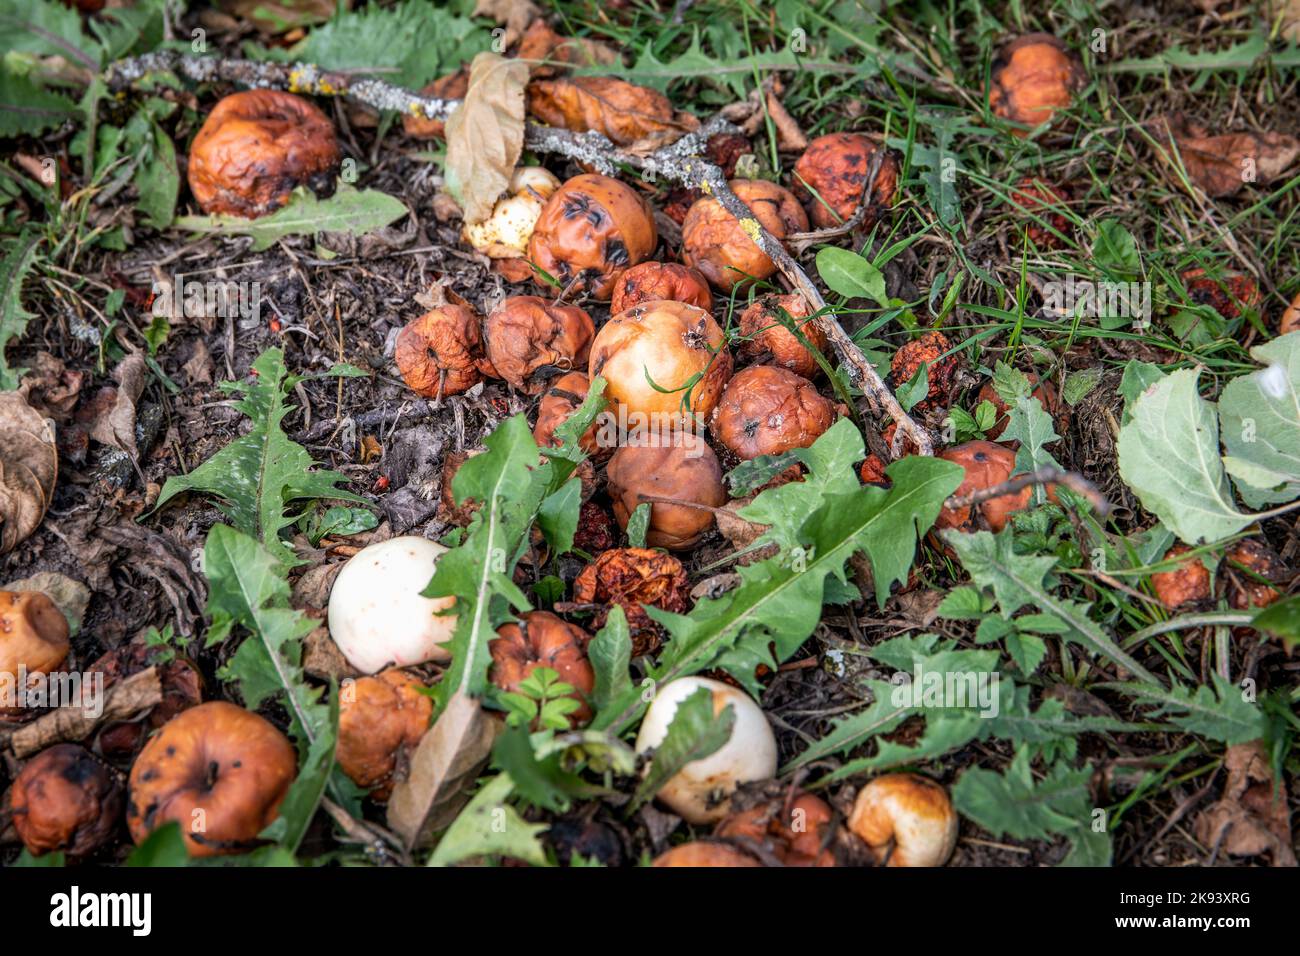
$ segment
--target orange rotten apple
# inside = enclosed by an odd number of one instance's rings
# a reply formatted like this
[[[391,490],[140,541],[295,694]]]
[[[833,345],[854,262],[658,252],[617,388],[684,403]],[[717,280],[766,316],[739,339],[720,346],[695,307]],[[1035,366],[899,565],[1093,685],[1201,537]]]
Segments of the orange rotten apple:
[[[640,304],[613,316],[599,331],[591,347],[588,376],[603,376],[607,382],[605,397],[620,408],[620,426],[635,430],[678,421],[688,412],[704,418],[713,410],[734,367],[721,329],[706,311],[684,303],[665,300]],[[663,416],[657,424],[653,417]]]
[[[833,424],[837,416],[834,403],[819,394],[811,382],[785,369],[771,366],[753,366],[737,373],[730,381],[710,421],[710,432],[738,458],[748,460],[764,455],[776,455],[792,449],[808,447]]]
[[[651,432],[642,442],[621,446],[611,458],[606,473],[608,490],[618,524],[625,530],[632,514],[647,496],[681,502],[676,504],[659,501],[650,502],[650,519],[646,539],[648,545],[678,551],[690,549],[714,526],[714,514],[708,509],[721,507],[726,501],[721,468],[714,452],[700,436],[687,432],[675,432],[665,438]],[[707,506],[698,509],[691,504]]]
[[[132,838],[138,845],[166,822],[177,821],[190,856],[201,857],[243,852],[257,845],[259,834],[276,818],[280,804],[296,774],[297,762],[294,746],[274,725],[259,715],[227,702],[216,701],[199,705],[178,715],[151,739],[133,765],[130,776],[127,820]]]
[[[954,850],[958,834],[958,820],[944,787],[916,774],[894,773],[874,779],[859,793],[848,821],[848,828],[865,843],[880,864],[896,867],[931,867],[944,865]]]
[[[549,668],[557,673],[559,680],[572,686],[574,690],[570,696],[581,705],[567,717],[573,727],[581,726],[591,719],[593,713],[585,700],[594,690],[594,671],[587,657],[586,646],[592,638],[586,631],[547,611],[534,611],[521,615],[517,622],[510,622],[497,629],[497,637],[488,642],[492,661],[490,678],[497,687],[508,692],[518,692],[522,682],[539,668]]]
[[[827,347],[826,335],[816,321],[809,319],[810,313],[807,303],[800,294],[777,295],[773,294],[756,299],[739,315],[738,328],[742,338],[738,346],[738,354],[745,359],[781,367],[809,379],[814,378],[821,369],[815,357],[782,320],[786,316],[818,353],[824,353]]]
[[[1083,88],[1087,79],[1082,63],[1059,39],[1049,34],[1038,33],[1022,36],[1008,43],[998,52],[992,64],[988,100],[994,115],[1023,126],[1034,127],[1050,122],[1057,111],[1071,106],[1075,94]],[[1029,136],[1029,130],[1015,129],[1015,135],[1021,137]]]
[[[1182,559],[1172,570],[1156,572],[1151,575],[1151,584],[1157,598],[1171,609],[1175,609],[1209,600],[1211,593],[1210,573],[1198,555]],[[1164,556],[1163,561],[1172,561],[1194,550],[1185,544],[1175,544]]]
[[[965,478],[953,495],[961,497],[996,486],[1008,480],[1014,471],[1016,454],[1009,448],[989,441],[972,441],[943,450],[937,457],[961,465],[965,470]],[[1028,508],[1033,500],[1033,487],[1026,487],[1019,491],[1006,493],[976,504],[955,508],[943,507],[935,523],[936,529],[956,528],[965,531],[979,530],[981,517],[991,531],[998,532],[1005,528],[1012,513]]]
[[[357,785],[370,791],[371,797],[379,801],[385,801],[393,789],[395,772],[414,750],[429,726],[433,710],[432,699],[422,692],[426,686],[413,676],[397,668],[392,668],[374,676],[367,676],[345,683],[340,695],[339,725],[336,759],[340,768]]]
[[[1236,609],[1259,608],[1267,606],[1280,599],[1294,572],[1286,566],[1280,555],[1264,542],[1248,537],[1236,543],[1225,555],[1228,563],[1226,570],[1229,578],[1228,593],[1229,604]]]
[[[38,681],[63,663],[69,652],[69,626],[62,612],[44,593],[0,591],[0,674],[12,675],[15,681],[20,673],[26,672],[29,682]],[[0,694],[0,714],[16,714],[24,712],[21,702]],[[15,682],[11,692],[16,694],[19,689]]]
[[[889,384],[896,389],[911,381],[921,367],[925,365],[928,385],[927,396],[915,405],[920,410],[942,409],[947,405],[954,386],[957,374],[964,364],[961,352],[951,352],[952,346],[947,337],[937,330],[931,330],[901,346],[892,357]]]
[[[586,366],[595,330],[590,316],[582,309],[575,306],[556,306],[537,296],[513,296],[505,299],[488,315],[485,325],[488,359],[497,374],[515,388],[527,394],[536,395],[545,389],[547,380],[557,374]]]
[[[611,315],[617,315],[640,303],[664,300],[683,302],[707,311],[711,310],[713,299],[707,281],[701,273],[694,269],[677,263],[643,262],[626,270],[615,285],[610,304]]]
[[[528,258],[539,268],[565,285],[577,277],[595,299],[608,300],[618,279],[624,270],[648,258],[657,244],[658,238],[652,212],[647,202],[631,188],[618,180],[595,174],[583,174],[568,180],[545,202],[529,241]]]
[[[836,865],[834,854],[828,849],[835,814],[829,804],[812,794],[802,793],[790,800],[777,800],[735,813],[723,820],[714,831],[714,837],[741,838],[768,846],[775,857],[785,866],[802,867],[823,867]]]
[[[1295,298],[1284,312],[1279,323],[1279,335],[1285,335],[1295,331],[1300,331],[1300,293]]]
[[[819,229],[830,228],[850,220],[860,204],[874,157],[882,148],[865,135],[854,133],[831,133],[812,140],[793,168],[792,190],[805,204],[812,226]],[[867,207],[860,227],[867,230],[895,203],[901,166],[896,151],[885,149],[870,195],[866,197]]]
[[[1054,387],[1047,381],[1041,381],[1037,373],[1031,371],[1024,373],[1032,388],[1031,395],[1057,423],[1057,432],[1063,434],[1065,430],[1065,423],[1068,418],[1068,408],[1060,400]],[[982,386],[976,398],[977,405],[985,401],[991,402],[997,412],[997,418],[993,426],[984,432],[988,440],[997,440],[1005,430],[1008,424],[1009,407],[999,394],[993,382],[989,381]]]
[[[478,315],[467,306],[450,303],[428,312],[407,324],[398,334],[395,345],[394,361],[406,384],[418,394],[427,397],[447,396],[461,393],[496,373],[487,359]]]
[[[682,227],[683,257],[686,263],[700,271],[718,289],[727,293],[735,286],[748,283],[750,278],[765,279],[776,273],[776,266],[751,237],[754,223],[737,221],[716,199],[707,197],[697,200],[689,209]],[[749,208],[757,222],[779,242],[789,235],[808,230],[808,217],[793,194],[783,187],[765,180],[739,180],[731,180],[730,186],[737,197]]]
[[[342,156],[331,121],[313,103],[286,92],[259,89],[233,93],[217,103],[192,142],[188,163],[188,177],[191,190],[204,212],[254,218],[268,214],[285,204],[294,188],[304,184],[320,195],[331,195]]]
[[[760,862],[736,848],[726,843],[706,841],[692,841],[673,848],[659,855],[652,863],[653,867],[719,868],[731,867],[762,867]]]
[[[584,372],[571,372],[551,381],[540,399],[536,423],[533,430],[534,439],[540,448],[560,446],[561,442],[554,432],[583,404],[590,387],[590,380]],[[594,421],[580,438],[579,444],[583,451],[591,456],[606,450],[599,447],[597,436],[598,424]]]

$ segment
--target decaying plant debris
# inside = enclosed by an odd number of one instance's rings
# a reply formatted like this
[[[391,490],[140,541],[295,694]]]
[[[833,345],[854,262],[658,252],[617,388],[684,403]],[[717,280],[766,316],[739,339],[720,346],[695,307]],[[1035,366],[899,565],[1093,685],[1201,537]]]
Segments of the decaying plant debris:
[[[0,848],[5,860],[607,866],[1295,865],[1300,418],[1297,49],[1254,12],[1168,30],[1155,12],[1135,9],[1120,45],[1098,12],[1027,8],[1014,24],[910,10],[699,4],[362,2],[284,23],[251,5],[133,1],[85,13],[54,0],[17,0],[0,46],[0,723]]]

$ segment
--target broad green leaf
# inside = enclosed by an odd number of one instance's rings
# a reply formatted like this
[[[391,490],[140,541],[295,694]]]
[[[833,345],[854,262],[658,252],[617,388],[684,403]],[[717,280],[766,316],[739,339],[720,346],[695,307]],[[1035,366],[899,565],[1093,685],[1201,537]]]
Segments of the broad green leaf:
[[[1248,505],[1257,508],[1270,504],[1290,501],[1300,497],[1300,333],[1292,333],[1251,348],[1251,356],[1266,367],[1233,379],[1224,388],[1218,403],[1222,439],[1227,452],[1224,465],[1237,481],[1237,490]]]
[[[1250,625],[1281,640],[1289,653],[1300,641],[1300,594],[1275,603],[1259,611]]]
[[[252,251],[265,250],[282,238],[293,235],[313,235],[324,232],[344,233],[357,236],[389,225],[409,212],[400,200],[378,190],[360,190],[341,182],[334,195],[322,201],[304,187],[295,190],[288,204],[271,214],[255,219],[221,215],[177,217],[173,224],[178,228],[200,234],[253,237]]]
[[[159,509],[179,493],[195,491],[214,495],[223,500],[219,506],[238,530],[256,537],[282,563],[292,565],[296,560],[291,549],[280,539],[280,531],[298,519],[285,511],[289,502],[305,499],[338,499],[365,504],[365,500],[336,486],[347,479],[338,472],[314,469],[314,462],[306,449],[289,439],[280,425],[293,406],[284,403],[288,393],[304,377],[286,374],[282,350],[273,348],[261,354],[253,364],[255,379],[249,383],[226,383],[221,387],[244,395],[233,406],[252,420],[252,428],[187,475],[168,477],[154,510]]]
[[[816,256],[816,263],[819,275],[830,290],[849,298],[869,298],[886,308],[889,304],[884,278],[879,269],[864,257],[850,250],[829,246],[821,249]]]
[[[1097,223],[1097,229],[1092,248],[1092,263],[1112,279],[1133,279],[1142,274],[1142,262],[1136,239],[1122,224],[1112,219],[1103,219]]]
[[[1219,452],[1218,426],[1213,406],[1198,395],[1197,384],[1199,373],[1195,370],[1178,370],[1147,388],[1133,404],[1131,421],[1121,427],[1118,445],[1119,472],[1147,510],[1154,514],[1182,540],[1190,544],[1219,540],[1239,531],[1255,519],[1237,510]]]
[[[1166,373],[1157,366],[1153,364],[1134,359],[1127,362],[1117,391],[1124,401],[1121,424],[1126,424],[1131,420],[1133,404],[1150,387],[1166,377]]]
[[[572,477],[556,491],[546,496],[540,504],[537,515],[537,523],[553,555],[561,555],[570,552],[579,522],[581,502],[581,480]]]
[[[646,537],[648,532],[652,509],[651,502],[642,502],[633,511],[628,520],[626,531],[629,547],[642,548],[646,547]]]

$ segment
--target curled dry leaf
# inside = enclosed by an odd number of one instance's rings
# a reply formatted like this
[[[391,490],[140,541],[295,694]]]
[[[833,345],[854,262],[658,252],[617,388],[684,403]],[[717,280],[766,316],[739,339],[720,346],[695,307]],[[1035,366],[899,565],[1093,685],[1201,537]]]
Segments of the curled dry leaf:
[[[57,743],[83,741],[99,727],[119,721],[130,720],[160,704],[163,697],[161,678],[157,667],[150,667],[120,681],[108,690],[102,702],[87,698],[83,706],[61,706],[50,711],[15,732],[10,741],[15,756],[22,759]]]
[[[93,439],[124,451],[134,459],[138,457],[135,437],[136,417],[136,406],[145,384],[146,365],[143,353],[135,352],[123,359],[113,371],[113,378],[118,384],[113,401],[93,423],[90,434]]]
[[[577,132],[599,131],[617,145],[635,153],[647,153],[676,141],[680,136],[698,126],[698,121],[688,114],[676,113],[665,94],[611,77],[581,76],[546,80],[534,80],[527,88],[528,112],[549,125]]]
[[[1280,133],[1245,131],[1211,136],[1206,129],[1179,116],[1166,118],[1156,129],[1174,142],[1191,181],[1213,199],[1233,196],[1247,183],[1267,184],[1278,178],[1300,158],[1300,139]]]
[[[480,222],[490,216],[497,200],[507,188],[522,150],[524,135],[524,89],[528,79],[527,65],[517,60],[507,60],[497,54],[484,52],[476,56],[471,65],[469,83],[462,103],[448,119],[446,125],[447,150],[446,169],[448,189],[460,203],[466,223]]]
[[[1285,782],[1275,781],[1266,751],[1260,740],[1229,746],[1225,756],[1227,779],[1222,798],[1199,815],[1195,827],[1197,838],[1208,847],[1218,846],[1229,855],[1245,857],[1270,853],[1274,866],[1297,866],[1297,861],[1292,842]]]
[[[472,16],[485,16],[490,17],[506,28],[502,40],[502,49],[508,49],[523,35],[525,31],[541,14],[541,9],[529,0],[477,0]]]
[[[36,530],[51,502],[57,476],[57,455],[53,425],[30,407],[20,392],[2,392],[0,396],[0,554],[7,553]]]
[[[396,784],[389,801],[387,819],[390,828],[401,836],[408,849],[452,822],[468,799],[467,790],[489,757],[498,727],[476,700],[460,690],[453,695],[433,725],[424,735],[412,756],[408,777]]]

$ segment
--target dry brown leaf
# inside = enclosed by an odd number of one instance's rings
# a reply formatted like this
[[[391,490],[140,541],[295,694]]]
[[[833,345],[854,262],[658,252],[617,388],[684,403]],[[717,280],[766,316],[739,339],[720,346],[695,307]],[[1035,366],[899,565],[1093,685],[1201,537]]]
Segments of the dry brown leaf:
[[[0,554],[7,553],[36,530],[49,506],[57,477],[57,455],[53,425],[29,406],[24,394],[13,392],[0,392]]]
[[[160,703],[162,699],[162,687],[158,668],[150,667],[119,682],[107,690],[102,701],[89,701],[83,706],[61,706],[14,732],[11,741],[14,754],[21,759],[57,743],[83,740],[90,736],[97,727],[119,721],[128,720]],[[88,692],[89,685],[83,685]]]
[[[524,35],[516,52],[517,58],[530,62],[532,75],[537,79],[555,75],[560,65],[578,67],[619,65],[623,60],[619,52],[600,42],[584,38],[565,38],[549,27],[544,20],[538,19],[533,22]]]
[[[534,81],[528,85],[528,109],[531,114],[551,126],[578,132],[594,130],[603,134],[617,145],[638,153],[650,152],[671,143],[699,124],[690,114],[675,114],[669,99],[657,91],[610,77],[583,76]]]
[[[524,89],[528,79],[527,64],[485,52],[477,55],[471,64],[469,84],[464,99],[446,122],[447,153],[446,172],[448,189],[459,201],[467,223],[481,222],[490,216],[496,201],[506,189],[522,151],[524,136]]]
[[[401,836],[408,849],[449,825],[468,800],[467,789],[489,757],[499,724],[482,709],[478,701],[459,690],[452,696],[443,712],[423,737],[411,759],[408,776],[397,784],[389,801],[387,817],[389,828]]]
[[[1232,856],[1247,857],[1270,853],[1274,866],[1297,866],[1297,860],[1292,846],[1286,783],[1274,779],[1267,753],[1260,740],[1229,747],[1225,755],[1227,779],[1222,798],[1199,815],[1195,825],[1197,838],[1208,847],[1220,846],[1222,851]]]
[[[134,461],[138,456],[135,437],[136,415],[136,403],[144,390],[146,365],[143,353],[135,352],[123,359],[114,369],[113,378],[119,384],[112,405],[94,421],[90,430],[91,437],[97,441],[120,449],[130,455]]]
[[[541,14],[541,10],[529,0],[478,0],[471,16],[488,16],[505,27],[500,49],[504,50],[510,48],[523,34],[529,25]]]
[[[1300,158],[1300,140],[1281,133],[1248,131],[1210,136],[1205,128],[1176,116],[1165,120],[1163,132],[1176,143],[1179,155],[1191,181],[1213,199],[1234,196],[1248,181],[1266,185],[1279,177]]]
[[[85,380],[85,373],[68,370],[62,361],[48,352],[42,351],[37,354],[28,373],[24,375],[19,389],[26,397],[30,406],[44,417],[53,419],[58,423],[65,423],[75,407]]]
[[[778,149],[788,152],[801,152],[808,148],[808,141],[797,121],[791,116],[774,92],[768,91],[766,99],[768,111],[778,134]]]

